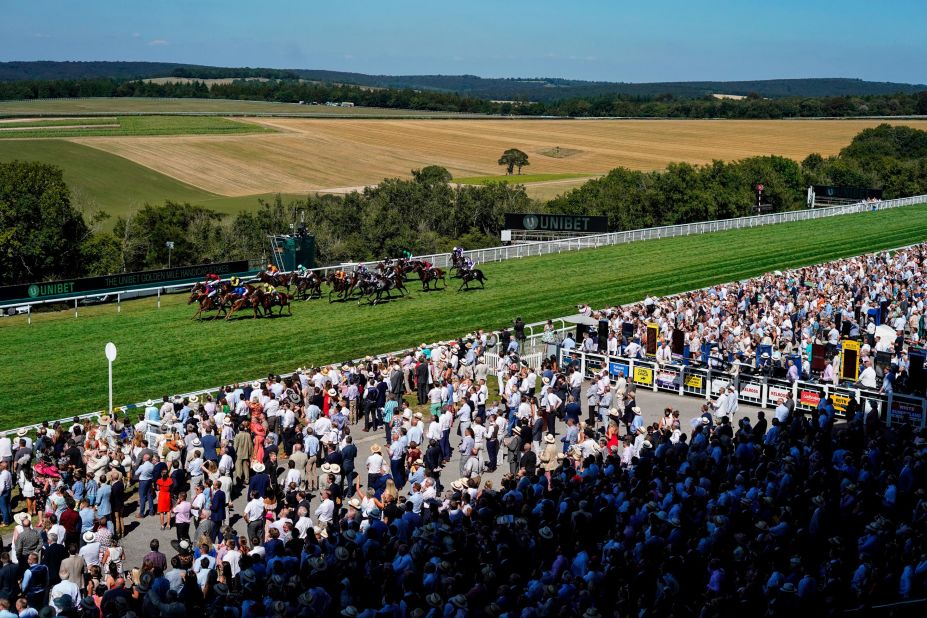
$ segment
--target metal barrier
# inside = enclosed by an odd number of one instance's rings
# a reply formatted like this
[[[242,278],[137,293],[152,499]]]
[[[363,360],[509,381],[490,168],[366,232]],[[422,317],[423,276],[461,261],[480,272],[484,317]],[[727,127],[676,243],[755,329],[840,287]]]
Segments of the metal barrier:
[[[708,399],[716,397],[729,385],[733,385],[739,401],[762,408],[775,407],[780,400],[792,396],[798,409],[809,411],[816,409],[821,400],[831,396],[838,416],[844,417],[849,401],[853,399],[862,406],[868,403],[877,407],[886,425],[905,423],[921,428],[927,427],[927,398],[907,394],[881,393],[877,391],[816,382],[798,381],[791,383],[783,379],[727,372],[709,368],[684,366],[673,364],[660,365],[651,360],[606,356],[574,349],[560,351],[561,365],[578,364],[585,378],[589,378],[606,368],[612,380],[621,372],[630,384],[656,392],[661,391]]]

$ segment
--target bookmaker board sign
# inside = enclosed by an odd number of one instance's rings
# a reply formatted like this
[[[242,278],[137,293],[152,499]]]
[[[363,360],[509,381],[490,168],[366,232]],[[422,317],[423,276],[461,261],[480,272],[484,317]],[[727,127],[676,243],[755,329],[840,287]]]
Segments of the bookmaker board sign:
[[[606,216],[591,216],[523,213],[505,213],[505,229],[552,232],[597,233],[608,233],[608,221]]]
[[[0,287],[0,302],[13,301],[20,301],[24,302],[54,299],[98,292],[103,293],[197,281],[203,279],[207,273],[216,273],[224,278],[236,274],[245,274],[249,271],[247,260],[230,262],[126,273],[103,276],[48,282],[16,285]]]

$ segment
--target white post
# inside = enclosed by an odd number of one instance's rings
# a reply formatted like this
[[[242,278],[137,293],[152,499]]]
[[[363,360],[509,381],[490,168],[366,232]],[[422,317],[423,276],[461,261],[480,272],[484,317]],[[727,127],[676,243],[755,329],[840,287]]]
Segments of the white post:
[[[75,317],[78,317],[78,299],[75,298],[74,303]]]
[[[109,405],[108,410],[111,415],[113,411],[113,397],[112,374],[112,364],[117,355],[117,350],[115,344],[111,342],[109,342],[105,345],[104,352],[108,362],[108,383]]]
[[[121,313],[121,293],[120,293],[118,294],[117,295],[117,313]]]
[[[161,288],[158,289],[157,298],[157,308],[160,308],[161,304]]]
[[[33,305],[29,304],[31,305],[27,305],[27,320],[29,325],[31,325],[31,306]]]

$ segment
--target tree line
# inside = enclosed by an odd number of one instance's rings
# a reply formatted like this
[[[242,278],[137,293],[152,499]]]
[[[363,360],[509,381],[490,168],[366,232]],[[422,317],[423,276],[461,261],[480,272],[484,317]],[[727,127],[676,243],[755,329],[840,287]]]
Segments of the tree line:
[[[447,92],[401,88],[370,88],[339,84],[308,82],[295,79],[277,79],[273,70],[251,69],[257,77],[272,77],[266,81],[238,79],[229,83],[208,85],[200,81],[185,83],[157,83],[106,78],[78,80],[28,80],[0,83],[0,100],[25,100],[51,98],[97,97],[141,97],[208,98],[289,102],[348,101],[360,106],[431,111],[526,116],[585,117],[661,117],[684,118],[771,119],[826,116],[837,117],[927,115],[927,92],[852,96],[763,98],[753,94],[742,100],[706,98],[679,98],[669,94],[646,96],[619,94],[589,96],[544,102],[499,102]],[[199,71],[176,69],[174,73],[201,76]],[[215,76],[228,77],[226,70],[216,70]]]
[[[171,263],[181,265],[263,257],[268,251],[266,235],[291,233],[291,225],[304,221],[316,239],[318,264],[379,259],[408,252],[423,254],[449,251],[455,245],[473,248],[497,245],[505,213],[546,212],[557,214],[608,215],[610,231],[752,215],[757,183],[764,184],[763,201],[777,211],[803,209],[808,184],[882,188],[884,199],[927,193],[927,132],[908,127],[884,125],[862,131],[838,155],[827,157],[812,153],[800,163],[778,156],[754,157],[730,163],[715,161],[704,166],[675,162],[662,171],[644,172],[618,168],[544,204],[528,198],[523,186],[495,183],[479,186],[454,186],[448,171],[436,165],[413,171],[410,179],[386,179],[375,187],[346,195],[312,195],[285,203],[280,197],[270,201],[260,200],[256,209],[229,216],[202,207],[183,203],[148,204],[110,226],[103,213],[84,213],[73,203],[60,169],[46,164],[18,161],[0,165],[0,285],[159,268],[168,264],[167,240],[175,242]]]

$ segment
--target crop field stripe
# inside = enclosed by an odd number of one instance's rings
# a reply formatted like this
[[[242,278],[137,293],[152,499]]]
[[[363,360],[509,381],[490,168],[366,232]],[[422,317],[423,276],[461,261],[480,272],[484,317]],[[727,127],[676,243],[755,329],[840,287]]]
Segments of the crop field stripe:
[[[0,346],[9,351],[0,369],[0,384],[17,388],[0,388],[0,428],[100,409],[105,405],[106,363],[101,350],[110,339],[120,348],[113,375],[117,402],[126,403],[292,369],[300,365],[317,365],[449,338],[477,328],[498,328],[519,315],[529,322],[573,313],[576,303],[611,304],[638,300],[649,294],[666,294],[734,280],[771,271],[915,243],[927,239],[927,205],[817,220],[645,242],[481,265],[488,277],[486,289],[457,294],[453,279],[447,292],[420,293],[411,282],[412,297],[375,307],[358,306],[356,302],[330,305],[327,301],[296,302],[292,317],[252,320],[194,322],[184,294],[163,298],[160,311],[152,298],[123,303],[120,315],[112,305],[82,308],[78,319],[69,312],[33,315],[33,326],[27,326],[23,317],[0,319]]]
[[[28,139],[33,138],[106,137],[166,136],[181,135],[219,135],[253,133],[273,133],[275,129],[249,122],[209,116],[125,116],[116,118],[120,127],[92,126],[85,128],[69,128],[65,126],[57,130],[54,125],[37,126],[34,130],[0,131],[0,138]],[[8,125],[0,123],[0,128]]]
[[[180,137],[169,140],[144,137],[103,137],[80,141],[126,158],[213,193],[232,196],[275,192],[296,193],[325,188],[373,184],[387,177],[409,177],[411,169],[440,164],[458,178],[499,175],[498,158],[506,148],[520,148],[529,155],[531,166],[522,171],[535,174],[601,174],[619,166],[642,170],[662,169],[670,162],[708,163],[716,159],[729,161],[755,155],[776,154],[799,160],[813,152],[829,155],[837,153],[863,128],[875,126],[881,121],[752,121],[668,120],[654,121],[608,120],[587,122],[566,120],[387,120],[256,118],[251,122],[281,131],[274,134]],[[540,154],[556,146],[577,151],[567,158],[552,158]],[[926,128],[926,121],[902,120],[893,123]],[[248,174],[230,173],[246,167]]]

